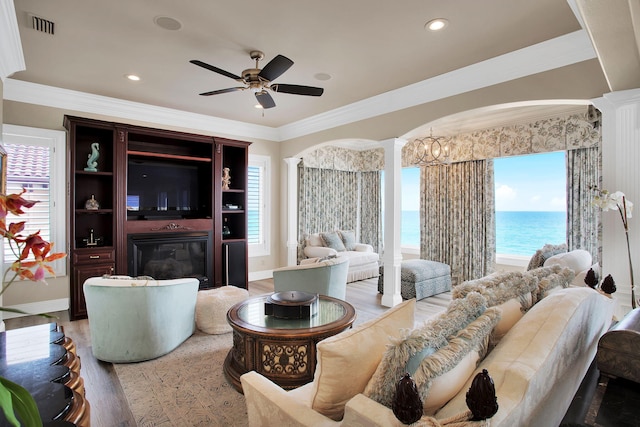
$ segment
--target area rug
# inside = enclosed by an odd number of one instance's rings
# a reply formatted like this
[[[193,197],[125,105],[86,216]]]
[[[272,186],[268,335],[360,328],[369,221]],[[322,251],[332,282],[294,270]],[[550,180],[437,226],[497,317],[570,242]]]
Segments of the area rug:
[[[223,372],[224,359],[232,345],[232,334],[208,335],[198,331],[172,352],[155,360],[128,364],[113,364],[138,427],[201,426],[248,426],[245,397],[228,383]]]

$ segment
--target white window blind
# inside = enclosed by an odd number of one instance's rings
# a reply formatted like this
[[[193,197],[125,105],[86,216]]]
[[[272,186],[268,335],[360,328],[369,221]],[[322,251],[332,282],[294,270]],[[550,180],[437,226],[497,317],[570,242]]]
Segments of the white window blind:
[[[249,257],[266,256],[270,254],[270,235],[268,227],[269,221],[269,211],[270,195],[269,191],[270,173],[270,157],[258,155],[249,155],[248,178],[247,210],[248,222],[248,235],[247,233]]]
[[[7,224],[26,221],[25,229],[21,234],[25,236],[40,231],[40,235],[45,241],[50,241],[49,217],[50,205],[49,189],[50,185],[49,167],[50,159],[48,147],[43,147],[13,144],[4,144],[7,152],[7,194],[19,194],[23,189],[27,190],[21,197],[31,201],[39,201],[32,207],[24,210],[24,214],[18,216],[8,213],[7,218]],[[9,241],[4,239],[5,262],[12,262],[17,259],[10,249]]]
[[[248,214],[248,244],[260,244],[263,242],[262,223],[262,219],[264,214],[263,209],[263,204],[262,200],[263,196],[263,171],[261,167],[255,166],[249,166],[248,171],[248,204],[247,208]]]
[[[9,214],[6,219],[7,223],[26,221],[26,228],[21,234],[25,236],[40,231],[40,235],[44,240],[54,243],[53,252],[66,252],[65,213],[65,154],[64,150],[66,134],[63,132],[9,125],[3,125],[3,146],[7,153],[6,194],[19,193],[25,188],[26,192],[21,197],[33,201],[39,201],[32,207],[24,210],[24,214],[17,216]],[[7,239],[3,239],[3,261],[6,267],[16,260],[16,255],[11,251]],[[66,275],[66,259],[60,259],[51,264],[57,276]]]

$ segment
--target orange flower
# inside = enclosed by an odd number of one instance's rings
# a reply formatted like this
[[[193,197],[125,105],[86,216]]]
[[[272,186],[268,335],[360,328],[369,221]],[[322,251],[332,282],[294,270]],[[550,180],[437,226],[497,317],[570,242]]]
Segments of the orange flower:
[[[9,281],[3,284],[0,295],[11,285],[16,278],[45,282],[45,272],[55,275],[54,271],[47,263],[66,257],[66,253],[59,253],[49,254],[54,244],[44,240],[40,235],[40,230],[25,237],[20,234],[25,228],[25,221],[10,224],[6,227],[6,216],[10,213],[17,215],[24,214],[23,208],[32,208],[38,201],[30,201],[20,197],[27,191],[23,189],[20,194],[0,195],[0,236],[7,238],[10,246],[16,258],[10,268],[15,274]],[[33,260],[27,261],[31,253]],[[35,272],[31,271],[35,266]]]
[[[8,212],[17,215],[23,214],[25,212],[21,208],[30,208],[39,201],[30,201],[25,199],[21,197],[26,191],[24,188],[20,194],[0,195],[0,217],[5,218]]]

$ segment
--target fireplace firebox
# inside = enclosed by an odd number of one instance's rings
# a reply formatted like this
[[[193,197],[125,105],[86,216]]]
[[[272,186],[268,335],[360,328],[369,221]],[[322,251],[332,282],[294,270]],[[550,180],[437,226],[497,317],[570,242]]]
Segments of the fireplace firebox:
[[[200,289],[210,288],[214,284],[212,274],[212,241],[211,232],[203,231],[202,232],[168,233],[151,234],[147,233],[141,234],[132,234],[128,236],[128,275],[133,276],[150,276],[158,280],[194,277],[200,281]]]

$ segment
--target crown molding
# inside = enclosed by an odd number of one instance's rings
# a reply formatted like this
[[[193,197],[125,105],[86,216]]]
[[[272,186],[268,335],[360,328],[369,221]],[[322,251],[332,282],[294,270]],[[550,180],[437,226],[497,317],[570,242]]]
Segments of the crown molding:
[[[92,94],[6,78],[4,86],[4,99],[15,101],[152,123],[162,124],[242,138],[254,138],[275,141],[284,141],[441,99],[523,77],[585,61],[597,57],[586,31],[580,30],[575,32],[450,72],[295,122],[276,128],[253,124]]]
[[[4,82],[6,78],[16,72],[21,71],[26,69],[21,42],[13,0],[0,0],[0,79]]]
[[[4,87],[4,99],[14,101],[108,116],[145,122],[162,124],[201,131],[211,132],[215,134],[225,134],[243,138],[254,138],[270,140],[278,140],[278,132],[275,128],[220,118],[173,109],[119,99],[12,79],[6,79]]]
[[[325,130],[343,125],[456,95],[478,89],[566,66],[595,58],[596,54],[586,31],[581,30],[490,59],[385,93],[280,127],[280,139],[286,140]]]

